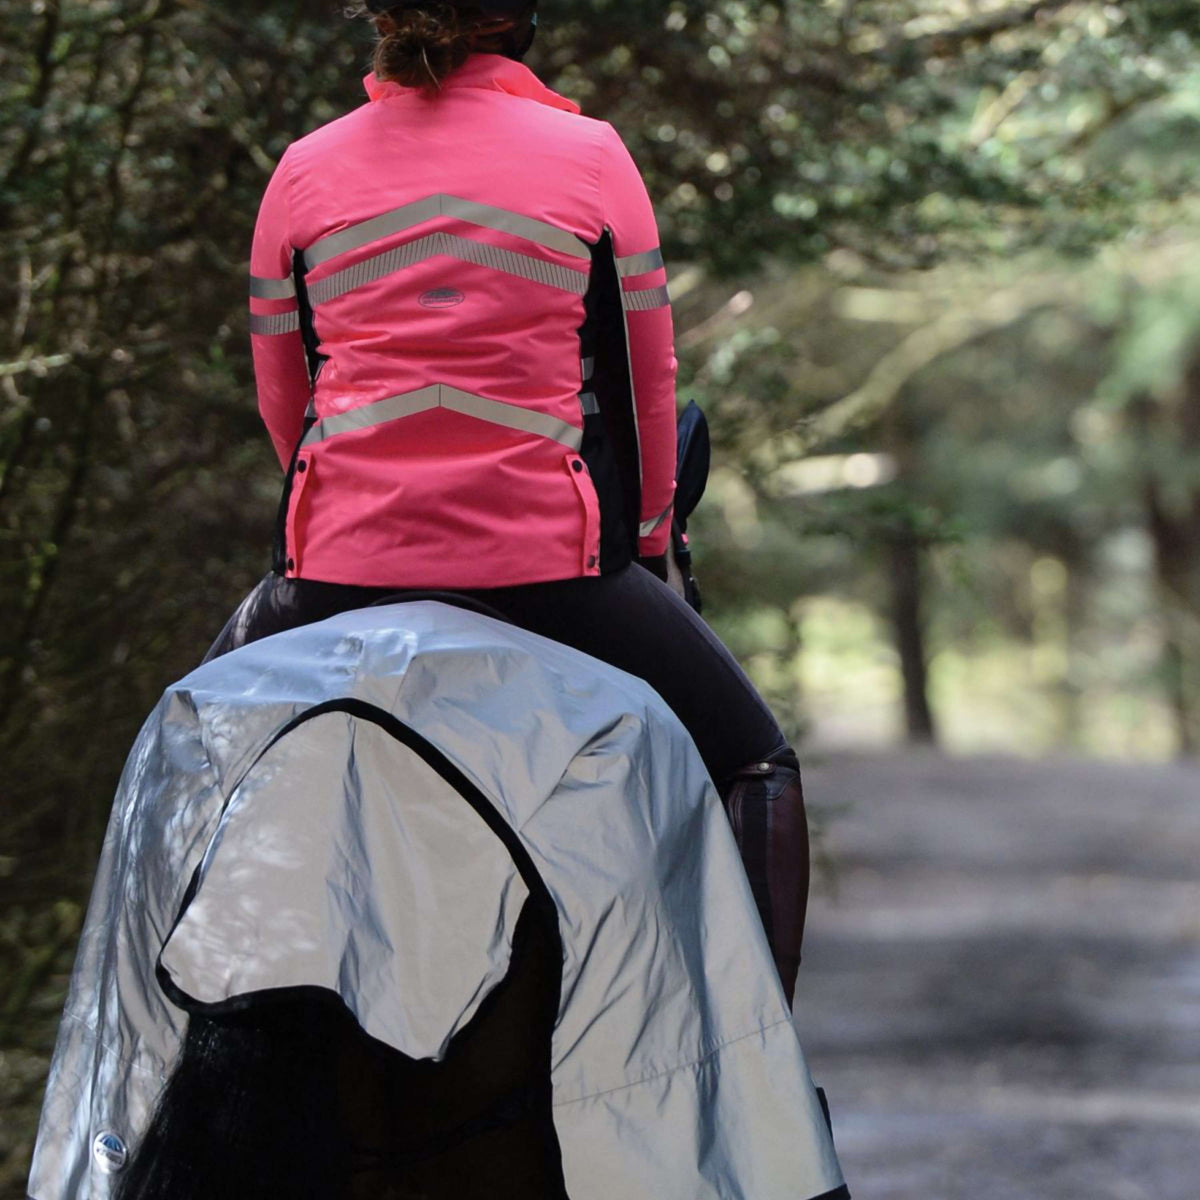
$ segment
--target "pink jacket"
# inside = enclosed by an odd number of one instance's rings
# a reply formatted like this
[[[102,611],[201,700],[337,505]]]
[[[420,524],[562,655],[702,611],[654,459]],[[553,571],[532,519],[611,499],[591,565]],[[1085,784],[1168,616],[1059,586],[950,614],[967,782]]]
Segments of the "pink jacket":
[[[435,98],[368,76],[369,103],[290,145],[267,188],[256,227],[251,260],[251,330],[261,412],[289,477],[282,560],[288,574],[315,580],[376,586],[487,587],[590,575],[666,549],[674,484],[675,413],[672,321],[654,215],[640,175],[615,131],[543,86],[527,68],[499,56],[478,54],[450,78]]]

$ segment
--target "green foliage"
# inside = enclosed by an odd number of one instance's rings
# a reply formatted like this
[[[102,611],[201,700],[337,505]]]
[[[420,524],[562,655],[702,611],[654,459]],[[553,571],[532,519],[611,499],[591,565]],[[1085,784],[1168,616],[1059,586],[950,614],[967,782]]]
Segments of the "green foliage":
[[[356,103],[370,39],[365,25],[343,23],[334,3],[277,1],[247,8],[224,0],[40,0],[31,11],[0,10],[5,82],[0,87],[0,198],[3,311],[14,315],[0,331],[0,529],[7,622],[0,638],[0,706],[8,751],[29,768],[8,797],[15,810],[45,813],[22,828],[42,845],[64,809],[102,807],[123,743],[164,679],[194,661],[227,605],[264,563],[275,470],[253,411],[244,322],[244,262],[258,193],[287,141]],[[659,208],[667,252],[714,277],[764,271],[774,310],[727,322],[684,347],[685,376],[711,407],[720,446],[758,492],[811,442],[805,430],[889,346],[889,328],[850,328],[821,311],[841,284],[884,282],[895,270],[1018,252],[1024,246],[1077,255],[1135,228],[1152,234],[1190,212],[1190,160],[1179,155],[1200,116],[1195,14],[1186,3],[1020,3],[973,13],[935,0],[755,3],[548,2],[534,66],[593,113],[616,121],[643,165]],[[861,504],[831,503],[806,516],[785,499],[764,501],[785,542],[837,525],[865,545],[898,519],[937,538],[963,510],[964,480],[950,472]],[[1176,370],[1185,337],[1156,321],[1154,334],[1131,332],[1110,386],[1124,390],[1147,354],[1164,380]],[[1027,526],[1052,525],[1059,498],[1020,499],[1007,487],[1005,505]],[[967,462],[960,449],[940,450],[944,414],[930,416],[917,436],[927,461]],[[56,736],[93,748],[45,765],[41,739]],[[684,330],[704,318],[705,286],[679,306]],[[801,286],[782,261],[838,264]],[[818,346],[799,324],[815,313],[833,339]],[[1142,348],[1145,338],[1173,338],[1170,356]],[[1051,464],[1071,454],[1038,442]],[[837,447],[837,425],[819,434]],[[1032,465],[1009,478],[1037,478]]]

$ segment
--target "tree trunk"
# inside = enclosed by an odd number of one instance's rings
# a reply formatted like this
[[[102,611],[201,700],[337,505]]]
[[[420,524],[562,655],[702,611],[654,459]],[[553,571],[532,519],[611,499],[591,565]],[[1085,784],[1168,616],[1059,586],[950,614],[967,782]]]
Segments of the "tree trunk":
[[[1196,677],[1200,670],[1200,554],[1200,519],[1180,519],[1165,504],[1162,485],[1152,479],[1147,486],[1148,524],[1154,544],[1156,580],[1163,626],[1162,671],[1167,700],[1173,714],[1178,752],[1182,756],[1194,756],[1200,748],[1200,687]]]
[[[1079,645],[1080,632],[1087,627],[1088,611],[1089,580],[1082,562],[1081,546],[1072,546],[1073,553],[1065,555],[1063,561],[1067,572],[1064,602],[1064,645],[1066,669],[1059,688],[1063,740],[1069,747],[1078,748],[1082,745],[1083,717],[1081,706],[1083,690],[1080,680]]]
[[[1188,480],[1165,478],[1150,465],[1145,484],[1147,524],[1155,549],[1155,570],[1164,630],[1162,668],[1167,699],[1174,717],[1179,755],[1192,756],[1200,751],[1200,487]],[[1182,393],[1175,402],[1157,403],[1148,397],[1136,401],[1131,410],[1140,433],[1153,452],[1155,441],[1182,450],[1185,462],[1200,454],[1200,347],[1185,373]],[[1156,456],[1151,452],[1147,462],[1154,464]]]
[[[935,745],[937,741],[936,729],[928,698],[928,676],[923,615],[923,577],[922,548],[919,538],[907,528],[896,533],[888,542],[891,591],[890,615],[895,645],[899,656],[902,674],[906,738],[910,744]]]
[[[937,743],[936,727],[928,697],[928,678],[925,624],[924,565],[925,545],[919,533],[912,510],[914,483],[921,477],[920,444],[910,393],[903,392],[900,403],[886,413],[880,429],[896,463],[899,505],[884,541],[889,578],[889,617],[895,646],[901,665],[906,740],[909,744],[933,746]]]

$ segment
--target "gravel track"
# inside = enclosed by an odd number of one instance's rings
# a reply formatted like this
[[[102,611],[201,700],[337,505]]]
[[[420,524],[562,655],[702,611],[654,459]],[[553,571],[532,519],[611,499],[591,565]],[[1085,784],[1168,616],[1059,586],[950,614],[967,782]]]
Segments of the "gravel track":
[[[940,757],[898,753],[820,760],[805,772],[810,803],[826,820],[825,842],[834,865],[834,880],[814,897],[796,1006],[797,1020],[814,1075],[828,1092],[843,1166],[856,1200],[1200,1200],[1200,768]]]

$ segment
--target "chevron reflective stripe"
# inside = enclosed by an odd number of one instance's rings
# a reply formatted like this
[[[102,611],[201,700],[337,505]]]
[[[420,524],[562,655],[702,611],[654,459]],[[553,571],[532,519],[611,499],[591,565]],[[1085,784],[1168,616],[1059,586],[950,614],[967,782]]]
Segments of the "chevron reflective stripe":
[[[250,296],[257,299],[274,300],[291,299],[296,297],[296,288],[294,280],[291,276],[280,279],[274,278],[258,277],[250,275]]]
[[[622,301],[626,311],[648,311],[668,306],[670,302],[669,292],[666,286],[656,287],[622,292]]]
[[[448,217],[517,236],[545,247],[590,262],[590,250],[583,241],[567,231],[545,222],[503,209],[444,194],[439,194],[385,213],[320,239],[304,251],[305,265],[310,270],[329,259],[401,232],[438,217]]]
[[[587,357],[581,359],[581,378],[585,383],[593,377],[595,370],[595,356]]]
[[[268,315],[250,314],[249,326],[251,334],[266,336],[281,335],[298,331],[300,327],[300,320],[298,311]]]
[[[623,278],[645,274],[664,268],[664,262],[660,247],[648,252],[615,258],[618,274]]]
[[[440,384],[416,391],[392,397],[319,420],[306,435],[301,444],[302,449],[318,444],[331,438],[407,417],[439,407],[440,401]]]
[[[582,411],[585,417],[598,414],[600,410],[597,394],[590,392],[583,392],[579,397]]]
[[[313,306],[325,303],[364,285],[439,255],[448,256],[581,296],[587,293],[588,272],[443,232],[437,232],[393,248],[309,284],[308,297]]]
[[[639,528],[639,536],[644,538],[649,536],[657,530],[671,514],[673,506],[673,501],[660,515],[655,518],[642,522]]]
[[[303,449],[343,434],[374,427],[438,408],[449,410],[494,424],[553,440],[577,451],[582,443],[582,431],[569,423],[536,411],[469,393],[443,384],[435,384],[413,392],[395,396],[320,420],[302,440]]]

